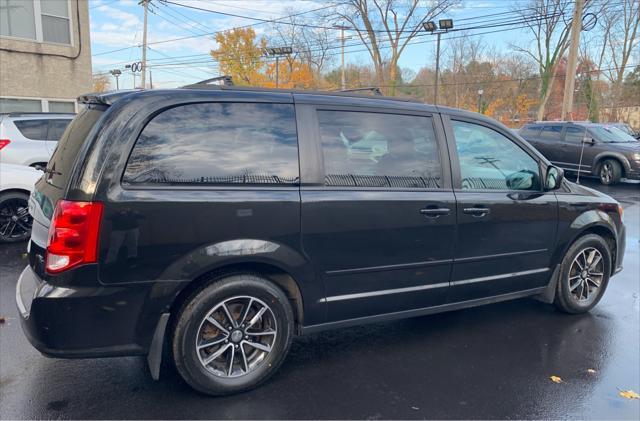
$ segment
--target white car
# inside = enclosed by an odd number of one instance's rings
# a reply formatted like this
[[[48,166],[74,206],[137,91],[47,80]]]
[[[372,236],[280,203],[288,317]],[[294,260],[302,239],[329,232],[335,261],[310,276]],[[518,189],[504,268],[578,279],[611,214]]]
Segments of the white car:
[[[36,181],[42,176],[43,172],[27,166],[0,163],[0,243],[7,242],[14,242],[23,241],[29,238],[32,223],[32,219],[29,214],[28,207],[29,197]]]
[[[38,167],[45,167],[64,131],[76,114],[52,113],[9,113],[0,115],[0,164],[14,164]]]

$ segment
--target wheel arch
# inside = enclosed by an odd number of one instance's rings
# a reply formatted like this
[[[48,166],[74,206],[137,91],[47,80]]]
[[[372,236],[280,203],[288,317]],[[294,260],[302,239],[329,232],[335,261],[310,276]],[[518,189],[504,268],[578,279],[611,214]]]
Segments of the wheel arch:
[[[245,273],[254,274],[266,278],[283,291],[289,300],[294,314],[295,328],[297,333],[301,333],[304,322],[304,308],[302,292],[300,287],[294,276],[280,266],[270,263],[251,261],[237,263],[232,263],[213,268],[200,275],[188,283],[175,297],[170,307],[169,312],[171,314],[169,324],[172,325],[176,318],[182,305],[193,296],[194,293],[210,283],[227,276]]]
[[[31,192],[30,191],[26,189],[16,188],[10,188],[0,191],[0,195],[3,195],[9,193],[20,193],[25,194],[28,196],[30,196]]]
[[[553,260],[554,264],[560,264],[568,249],[580,238],[590,234],[594,234],[603,238],[609,246],[611,253],[611,271],[610,275],[614,275],[617,258],[617,237],[614,230],[609,226],[603,222],[595,222],[574,231],[572,235],[564,241],[562,241],[560,247],[557,248]]]
[[[592,167],[592,174],[597,176],[600,170],[600,166],[604,160],[608,159],[612,159],[617,161],[620,163],[622,171],[622,177],[624,177],[629,173],[630,169],[630,164],[627,158],[623,154],[616,152],[610,151],[606,151],[597,155],[594,159],[594,163]]]

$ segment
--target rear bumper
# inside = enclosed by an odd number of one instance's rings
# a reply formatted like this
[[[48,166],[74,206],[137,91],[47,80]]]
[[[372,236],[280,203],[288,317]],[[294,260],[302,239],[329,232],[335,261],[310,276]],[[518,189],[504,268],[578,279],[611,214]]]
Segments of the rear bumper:
[[[156,285],[141,286],[111,287],[104,286],[72,288],[54,286],[42,281],[28,265],[21,274],[16,287],[16,302],[21,315],[21,324],[26,337],[33,346],[45,355],[64,358],[84,358],[137,355],[144,355],[148,353],[154,331],[163,309],[169,305],[171,299],[151,295],[158,291]]]

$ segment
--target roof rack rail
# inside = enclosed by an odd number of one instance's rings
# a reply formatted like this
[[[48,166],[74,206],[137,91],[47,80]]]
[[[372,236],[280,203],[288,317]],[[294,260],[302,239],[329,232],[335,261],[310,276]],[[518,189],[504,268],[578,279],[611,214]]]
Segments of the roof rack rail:
[[[344,92],[342,93],[355,92],[368,91],[374,93],[375,95],[382,96],[382,93],[379,87],[363,87],[361,88],[355,88],[345,89],[335,90],[332,92]]]
[[[234,84],[231,76],[225,75],[223,76],[215,77],[191,84],[180,87],[183,88],[195,88],[214,85],[215,86],[234,86]]]

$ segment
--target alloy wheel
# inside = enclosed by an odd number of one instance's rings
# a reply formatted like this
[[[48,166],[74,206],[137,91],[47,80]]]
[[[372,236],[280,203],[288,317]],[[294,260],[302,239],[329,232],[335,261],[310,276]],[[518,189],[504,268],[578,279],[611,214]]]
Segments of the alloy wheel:
[[[27,238],[30,234],[32,223],[32,219],[28,212],[28,204],[26,200],[18,198],[12,198],[2,202],[2,206],[0,209],[0,239],[7,241],[18,241]]]
[[[200,362],[204,368],[216,376],[225,378],[240,377],[253,371],[263,364],[267,356],[271,352],[278,334],[276,320],[272,309],[265,303],[257,298],[249,296],[235,296],[219,303],[212,308],[202,320],[196,335],[196,351]]]
[[[587,304],[594,300],[598,295],[604,276],[604,263],[602,255],[596,248],[590,247],[579,252],[573,261],[569,273],[569,290],[573,298],[580,304]]]
[[[605,184],[606,184],[610,183],[613,178],[613,167],[611,163],[607,162],[605,162],[602,166],[600,170],[600,175],[601,181]]]

